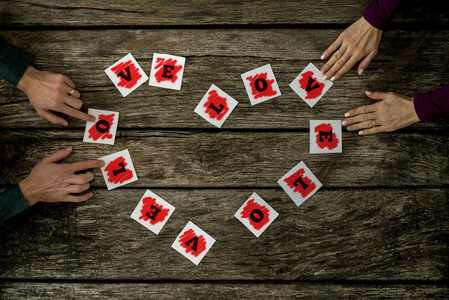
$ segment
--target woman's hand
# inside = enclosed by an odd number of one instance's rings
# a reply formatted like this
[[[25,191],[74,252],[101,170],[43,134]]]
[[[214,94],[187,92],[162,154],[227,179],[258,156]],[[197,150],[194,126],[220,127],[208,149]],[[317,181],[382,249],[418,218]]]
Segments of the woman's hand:
[[[358,74],[362,75],[363,71],[368,67],[371,61],[375,56],[377,54],[382,34],[382,30],[377,29],[362,17],[341,33],[337,40],[325,51],[321,57],[322,60],[326,59],[333,53],[332,57],[329,60],[322,68],[321,71],[324,75],[323,80],[330,78],[331,81],[337,80],[350,70],[358,61],[361,61],[358,67]]]
[[[413,98],[400,95],[394,93],[366,92],[366,95],[372,99],[381,100],[374,104],[360,107],[349,111],[345,114],[345,117],[350,117],[342,120],[342,125],[347,127],[348,131],[360,130],[359,135],[369,135],[384,132],[391,132],[405,127],[420,121],[420,120],[416,113],[413,102]]]

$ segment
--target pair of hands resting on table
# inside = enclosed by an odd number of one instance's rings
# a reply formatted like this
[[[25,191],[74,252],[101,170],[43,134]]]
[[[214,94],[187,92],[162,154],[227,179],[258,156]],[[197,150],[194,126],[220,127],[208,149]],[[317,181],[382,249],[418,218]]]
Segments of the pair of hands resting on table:
[[[46,157],[34,167],[28,177],[19,182],[19,186],[29,207],[38,202],[79,202],[87,200],[93,196],[93,192],[86,192],[90,186],[89,182],[94,178],[93,173],[87,172],[79,175],[80,171],[104,166],[104,162],[99,160],[91,160],[68,164],[57,164],[57,162],[69,156],[73,149],[71,146]],[[68,126],[68,121],[53,112],[59,112],[86,121],[94,122],[96,118],[80,111],[83,103],[80,99],[80,93],[76,90],[73,81],[67,76],[44,71],[38,71],[30,65],[23,75],[17,86],[21,90],[29,97],[29,101],[39,114],[54,124]]]
[[[358,73],[360,76],[369,65],[371,61],[377,53],[382,34],[382,30],[377,29],[362,17],[344,31],[340,35],[334,43],[325,51],[321,57],[323,60],[330,57],[327,63],[322,67],[321,71],[324,75],[323,80],[327,80],[329,77],[331,81],[339,79],[351,69],[359,60]],[[413,102],[413,98],[411,98],[393,93],[369,92],[365,92],[370,99],[380,100],[374,104],[360,107],[349,111],[345,115],[346,119],[342,120],[342,125],[347,127],[349,131],[359,130],[359,135],[369,135],[382,132],[389,132],[397,130],[420,121],[416,113]]]

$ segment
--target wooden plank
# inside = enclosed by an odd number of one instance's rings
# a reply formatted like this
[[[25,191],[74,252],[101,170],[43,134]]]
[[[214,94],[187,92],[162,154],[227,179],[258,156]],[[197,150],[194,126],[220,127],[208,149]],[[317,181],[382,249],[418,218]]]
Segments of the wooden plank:
[[[449,185],[449,153],[447,147],[449,140],[449,135],[389,134],[361,137],[356,134],[343,133],[343,154],[309,154],[309,132],[216,132],[170,131],[119,131],[114,146],[107,146],[99,144],[83,143],[83,131],[46,131],[0,131],[0,157],[4,158],[0,170],[0,177],[2,184],[11,184],[19,181],[44,157],[64,147],[73,145],[75,150],[67,161],[77,161],[97,158],[126,149],[129,149],[139,180],[129,185],[133,187],[278,187],[277,180],[302,160],[326,187],[421,186],[443,187]],[[91,183],[95,186],[104,187],[104,180],[96,169],[97,178]]]
[[[269,30],[142,30],[45,31],[4,31],[0,33],[9,41],[33,55],[38,68],[66,74],[74,80],[81,92],[85,111],[88,107],[121,112],[119,128],[216,128],[192,112],[212,83],[217,85],[240,102],[223,127],[231,129],[248,128],[309,129],[309,119],[342,119],[346,110],[371,103],[364,94],[364,90],[393,91],[411,96],[435,89],[447,83],[449,58],[440,53],[449,53],[449,45],[445,31],[398,31],[385,33],[381,48],[381,52],[362,77],[353,70],[334,84],[326,96],[312,109],[290,89],[289,84],[310,61],[320,67],[324,64],[318,59],[322,52],[339,34],[340,30]],[[171,53],[187,57],[182,90],[176,91],[152,87],[145,84],[124,99],[103,71],[103,70],[131,51],[143,68],[149,74],[153,53]],[[57,128],[44,119],[38,116],[23,93],[4,81],[0,86],[0,128]],[[282,92],[282,96],[255,106],[250,105],[240,74],[268,63],[272,66]],[[425,129],[449,131],[449,118],[444,117],[413,125],[411,130]],[[71,118],[71,128],[84,128],[85,123]]]
[[[431,285],[420,286],[416,285],[402,285],[354,286],[294,283],[280,284],[251,284],[195,283],[188,284],[174,283],[157,283],[153,284],[147,283],[107,283],[103,284],[89,283],[62,283],[9,282],[0,284],[2,292],[2,298],[6,300],[11,299],[45,299],[70,296],[76,299],[105,299],[145,299],[149,298],[166,299],[173,299],[181,296],[187,299],[252,299],[256,298],[271,299],[327,299],[331,294],[333,299],[419,299],[446,299],[449,295],[447,287]]]
[[[173,1],[154,1],[148,0],[132,1],[121,1],[119,5],[106,0],[90,1],[86,0],[38,1],[21,1],[8,0],[0,2],[0,26],[16,26],[147,26],[213,25],[256,25],[264,24],[268,25],[277,24],[295,25],[324,24],[349,24],[361,17],[370,0],[299,1],[271,1],[267,0],[253,1],[209,1],[205,0]],[[430,25],[435,26],[447,24],[448,16],[444,13],[438,0],[414,0],[398,9],[398,14],[394,19],[394,24],[418,24],[422,26]]]
[[[406,280],[433,281],[447,280],[449,213],[447,189],[411,189],[324,189],[297,208],[281,189],[152,189],[156,193],[177,208],[158,237],[129,217],[145,191],[141,189],[94,190],[95,198],[82,204],[40,204],[35,207],[36,217],[3,238],[0,260],[0,279],[73,280],[236,280],[363,281],[367,280],[382,281]],[[218,240],[197,267],[170,247],[189,219]],[[279,216],[258,239],[233,216],[237,210],[254,190],[278,212]]]

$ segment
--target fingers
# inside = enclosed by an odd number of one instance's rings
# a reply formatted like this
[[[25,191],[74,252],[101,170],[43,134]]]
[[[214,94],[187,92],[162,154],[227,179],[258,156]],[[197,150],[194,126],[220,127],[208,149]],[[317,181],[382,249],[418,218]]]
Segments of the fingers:
[[[72,89],[72,88],[75,89],[76,87],[75,83],[67,76],[63,75],[62,79],[64,83]]]
[[[55,163],[69,156],[73,149],[72,145],[68,147],[60,150],[42,159],[42,162],[53,163]]]
[[[344,116],[347,117],[352,116],[356,116],[361,114],[365,114],[374,112],[377,110],[375,104],[371,104],[373,105],[369,105],[363,106],[355,109],[349,110],[351,111],[346,112]]]
[[[372,92],[366,91],[365,94],[370,98],[374,100],[383,100],[387,98],[392,94],[390,93],[376,92]]]
[[[72,184],[84,184],[89,182],[93,180],[94,176],[92,172],[85,172],[87,173],[79,174],[73,174],[67,181],[67,183]]]
[[[326,50],[324,52],[321,57],[322,60],[326,59],[328,57],[341,46],[342,42],[342,39],[340,35],[335,42],[331,44],[331,46]]]
[[[82,202],[87,200],[91,198],[92,198],[93,194],[92,192],[90,192],[77,196],[73,195],[69,195],[66,197],[64,199],[65,202]]]
[[[78,110],[82,108],[83,103],[82,101],[74,97],[68,96],[69,97],[65,97],[65,103],[70,106]]]
[[[80,119],[84,121],[94,122],[95,121],[95,117],[87,114],[79,110],[67,105],[63,105],[65,106],[62,106],[60,112],[64,113],[67,115]]]
[[[73,173],[81,171],[88,169],[99,168],[103,167],[105,165],[104,161],[98,160],[86,160],[88,161],[83,161],[70,164],[70,169]]]
[[[367,55],[360,63],[358,67],[358,74],[361,75],[362,75],[363,71],[367,69],[370,63],[377,53],[377,51],[373,51]]]
[[[340,78],[350,70],[351,70],[354,65],[360,60],[360,57],[357,55],[352,55],[346,63],[333,75],[334,74],[330,74],[327,76],[333,76],[333,80],[331,79],[333,81],[338,80]]]
[[[68,121],[63,118],[56,115],[50,111],[38,111],[39,115],[40,115],[52,123],[56,125],[68,126]]]
[[[66,190],[68,193],[75,194],[81,193],[89,189],[90,188],[90,184],[88,183],[84,183],[86,184],[79,184],[69,185]]]
[[[336,51],[334,53],[326,64],[322,67],[321,72],[324,74],[328,73],[326,72],[334,66],[336,62],[340,60],[343,56],[344,54],[344,50],[340,48]],[[329,78],[329,74],[326,78],[326,75],[323,78],[323,80],[325,80]]]
[[[370,128],[359,131],[359,135],[363,135],[363,136],[376,134],[377,133],[385,132],[385,126],[377,126]]]

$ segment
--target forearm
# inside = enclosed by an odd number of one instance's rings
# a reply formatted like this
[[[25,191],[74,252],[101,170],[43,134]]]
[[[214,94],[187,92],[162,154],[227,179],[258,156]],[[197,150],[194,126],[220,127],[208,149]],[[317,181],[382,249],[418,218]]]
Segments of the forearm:
[[[27,204],[18,184],[17,184],[12,187],[6,190],[0,194],[0,235],[13,228],[18,225],[31,215],[31,210],[29,209]]]
[[[435,116],[441,115],[449,112],[449,84],[436,90],[423,94],[416,96],[413,101],[416,112],[420,120],[423,121]]]
[[[394,12],[397,8],[404,0],[373,0],[367,7],[363,15],[364,19],[368,21],[370,24],[378,29],[384,29],[384,25],[390,20]]]
[[[8,43],[0,36],[0,76],[2,77],[15,86],[17,86],[20,80],[30,64],[32,60],[31,56],[14,47]]]

